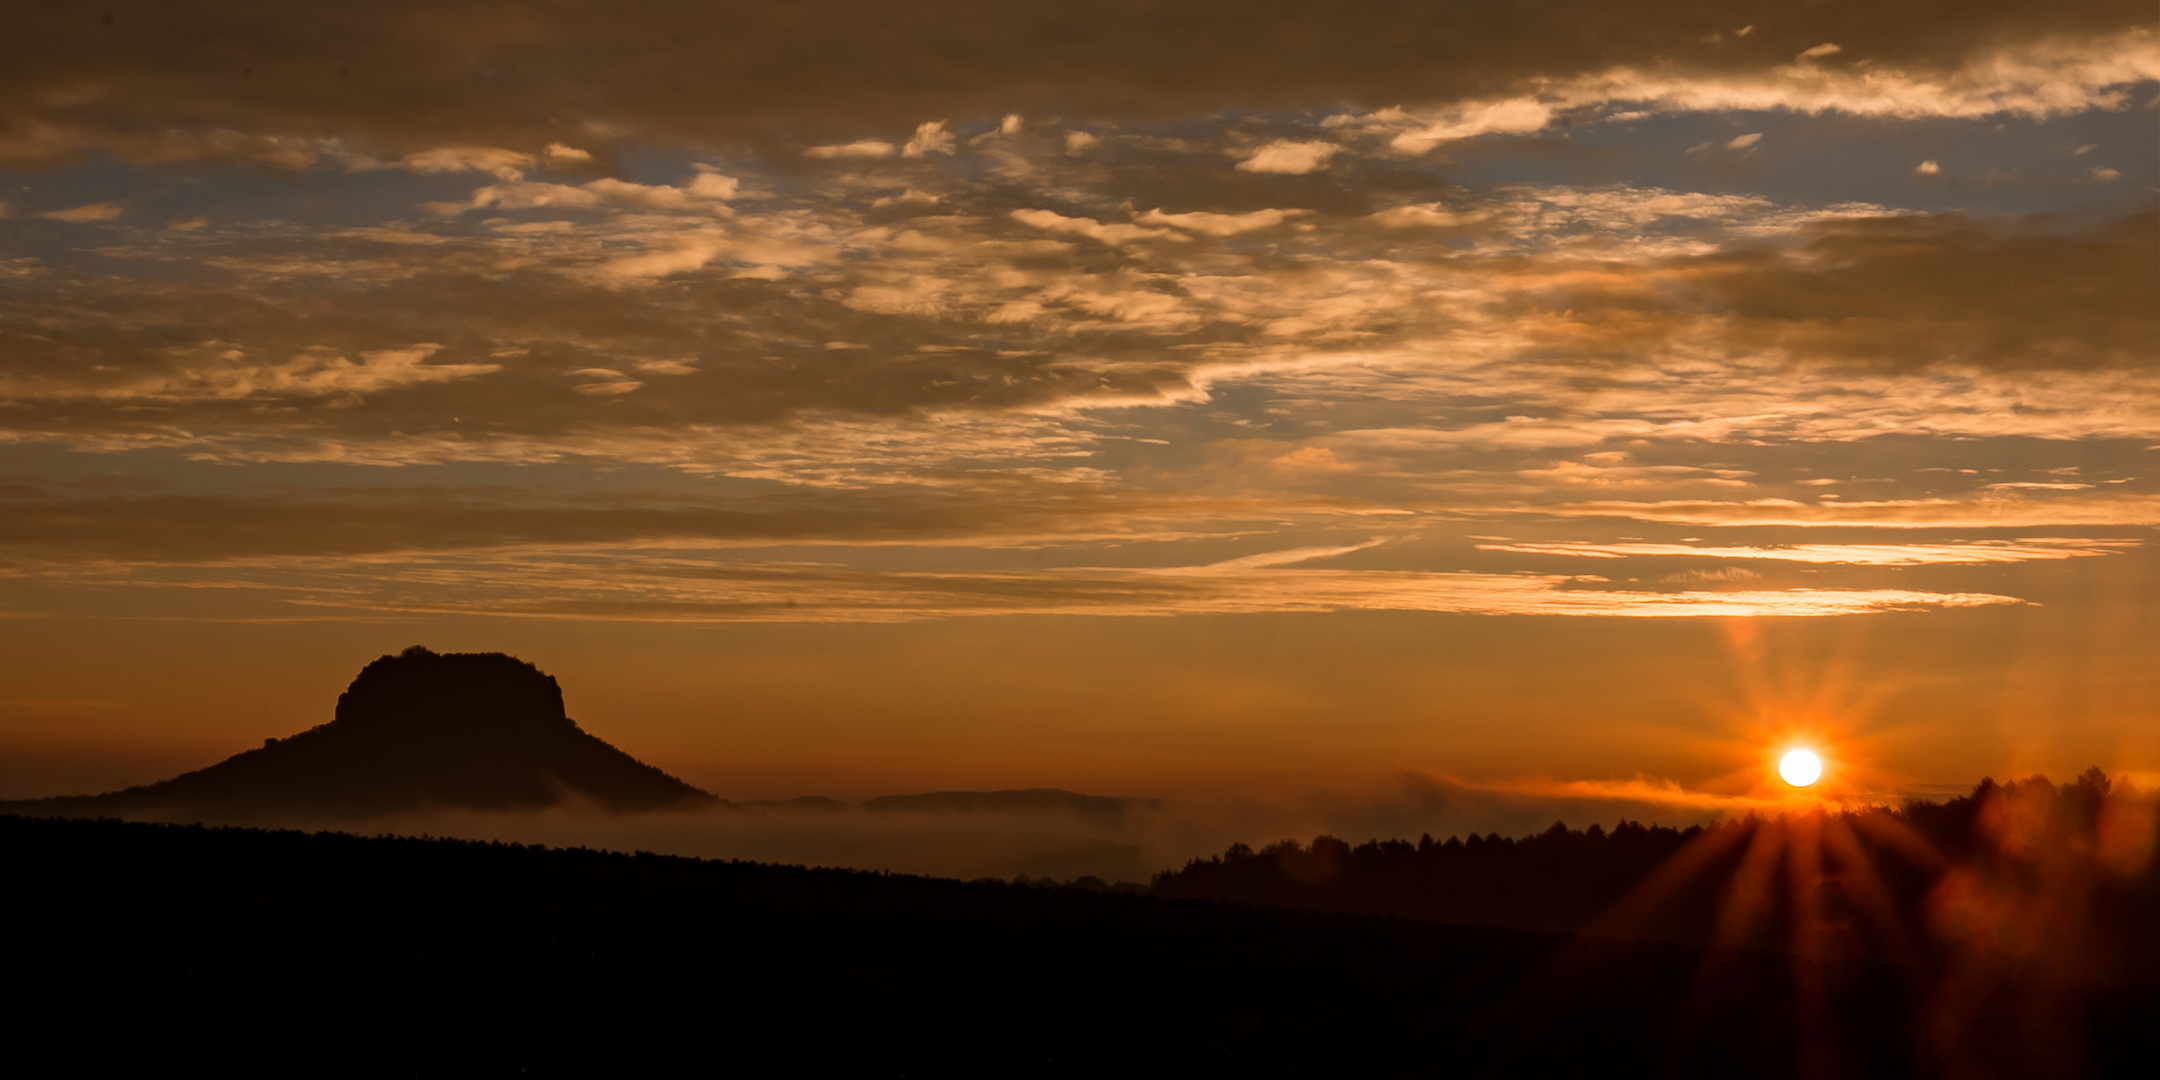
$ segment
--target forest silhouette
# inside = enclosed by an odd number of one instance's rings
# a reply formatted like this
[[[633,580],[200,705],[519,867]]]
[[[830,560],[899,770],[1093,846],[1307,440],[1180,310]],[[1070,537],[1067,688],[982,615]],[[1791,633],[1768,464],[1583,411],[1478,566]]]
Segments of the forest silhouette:
[[[1766,903],[1750,934],[1737,940],[1728,921],[1727,944],[1777,948],[1790,936],[1771,932],[1790,923],[1799,872],[1793,859],[1749,854],[1788,843],[1796,829],[1835,832],[1840,842],[1827,846],[1849,864],[1812,882],[1818,901],[1858,936],[1841,944],[1880,954],[1891,946],[1875,919],[1895,913],[1913,922],[1950,871],[2035,881],[2073,874],[2097,911],[2118,921],[2107,930],[2140,936],[2160,935],[2160,926],[2132,918],[2139,893],[2155,885],[2150,863],[2155,803],[2117,786],[2097,767],[2059,787],[2041,775],[2003,785],[1986,778],[1968,794],[1942,803],[1918,800],[1859,809],[1744,818],[1686,830],[1625,821],[1576,831],[1559,822],[1540,834],[1518,839],[1493,835],[1349,843],[1324,834],[1305,846],[1287,839],[1257,850],[1242,844],[1153,878],[1158,894],[1569,932],[1612,921],[1613,910],[1659,871],[1686,855],[1692,865],[1631,931],[1683,940],[1708,941],[1718,929],[1717,910],[1736,880],[1749,873]],[[1891,908],[1863,914],[1876,902]]]
[[[2151,857],[2160,822],[2152,796],[2118,786],[2096,767],[2059,787],[2040,775],[2002,785],[1988,779],[1955,800],[1763,816],[1680,830],[1620,821],[1614,829],[1569,830],[1563,823],[1521,840],[1494,835],[1349,844],[1324,834],[1307,846],[1284,840],[1257,851],[1243,844],[1154,878],[1155,895],[1679,943],[1704,949],[1698,974],[1673,1022],[1712,1038],[1702,1012],[1707,996],[1727,992],[1741,956],[1783,955],[1791,970],[1796,1044],[1806,1075],[1847,1075],[1883,1051],[1836,1038],[1838,1007],[1895,984],[1914,1020],[1911,1061],[1924,1071],[1957,1076],[2069,1076],[2117,1060],[2104,1053],[2088,1059],[2089,1022],[2132,986],[2147,1023],[2160,1022],[2160,880]]]

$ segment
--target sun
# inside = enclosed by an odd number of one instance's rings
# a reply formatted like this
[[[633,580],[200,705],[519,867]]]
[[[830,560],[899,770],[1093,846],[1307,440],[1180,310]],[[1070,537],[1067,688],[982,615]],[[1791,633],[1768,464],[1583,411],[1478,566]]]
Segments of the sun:
[[[1794,749],[1784,755],[1778,765],[1779,775],[1785,782],[1795,787],[1803,788],[1812,785],[1820,778],[1822,771],[1822,761],[1815,752],[1805,749]]]

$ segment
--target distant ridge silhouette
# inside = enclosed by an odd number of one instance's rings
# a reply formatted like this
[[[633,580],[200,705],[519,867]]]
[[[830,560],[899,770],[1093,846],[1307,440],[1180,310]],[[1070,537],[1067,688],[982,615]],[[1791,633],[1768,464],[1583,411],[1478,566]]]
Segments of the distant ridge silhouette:
[[[994,813],[1039,815],[1066,814],[1112,829],[1123,824],[1129,811],[1161,809],[1162,800],[1090,795],[1059,789],[1039,788],[982,792],[964,791],[943,791],[912,795],[883,796],[862,802],[861,809],[873,813],[911,812],[924,813]]]
[[[729,804],[625,753],[581,728],[567,716],[558,682],[533,665],[502,653],[439,653],[417,646],[368,664],[339,698],[332,722],[233,756],[218,764],[160,782],[101,795],[0,802],[0,809],[36,814],[151,816],[175,820],[283,817],[362,817],[427,808],[533,811],[577,797],[617,811]]]
[[[849,804],[832,798],[819,796],[802,796],[783,800],[752,800],[738,804],[744,809],[758,813],[784,813],[826,815],[844,813],[855,808]]]

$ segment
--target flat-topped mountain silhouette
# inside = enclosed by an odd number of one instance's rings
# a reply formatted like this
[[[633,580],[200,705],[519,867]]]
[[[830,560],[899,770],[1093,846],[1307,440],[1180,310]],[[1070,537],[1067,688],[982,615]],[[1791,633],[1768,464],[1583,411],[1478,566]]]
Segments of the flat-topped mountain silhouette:
[[[578,798],[615,811],[723,804],[717,799],[586,732],[567,716],[558,682],[532,665],[501,653],[441,654],[416,646],[368,664],[339,698],[333,721],[173,779],[101,795],[0,803],[0,809],[39,814],[152,816],[164,818],[361,817],[423,809],[533,810]]]

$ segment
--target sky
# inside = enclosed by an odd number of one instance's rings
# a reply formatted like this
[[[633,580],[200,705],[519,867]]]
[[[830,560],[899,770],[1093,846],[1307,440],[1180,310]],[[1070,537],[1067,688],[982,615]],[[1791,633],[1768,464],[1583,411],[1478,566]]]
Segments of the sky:
[[[1466,806],[1463,795],[1694,816],[1777,795],[1769,764],[1794,744],[1823,750],[1831,798],[1963,791],[1981,777],[2106,770],[2160,783],[2160,32],[2148,3],[1289,3],[810,3],[14,4],[0,42],[0,798],[75,793],[155,780],[321,722],[364,662],[408,646],[514,653],[557,676],[580,723],[642,758],[732,800],[1040,787],[1251,806]]]

